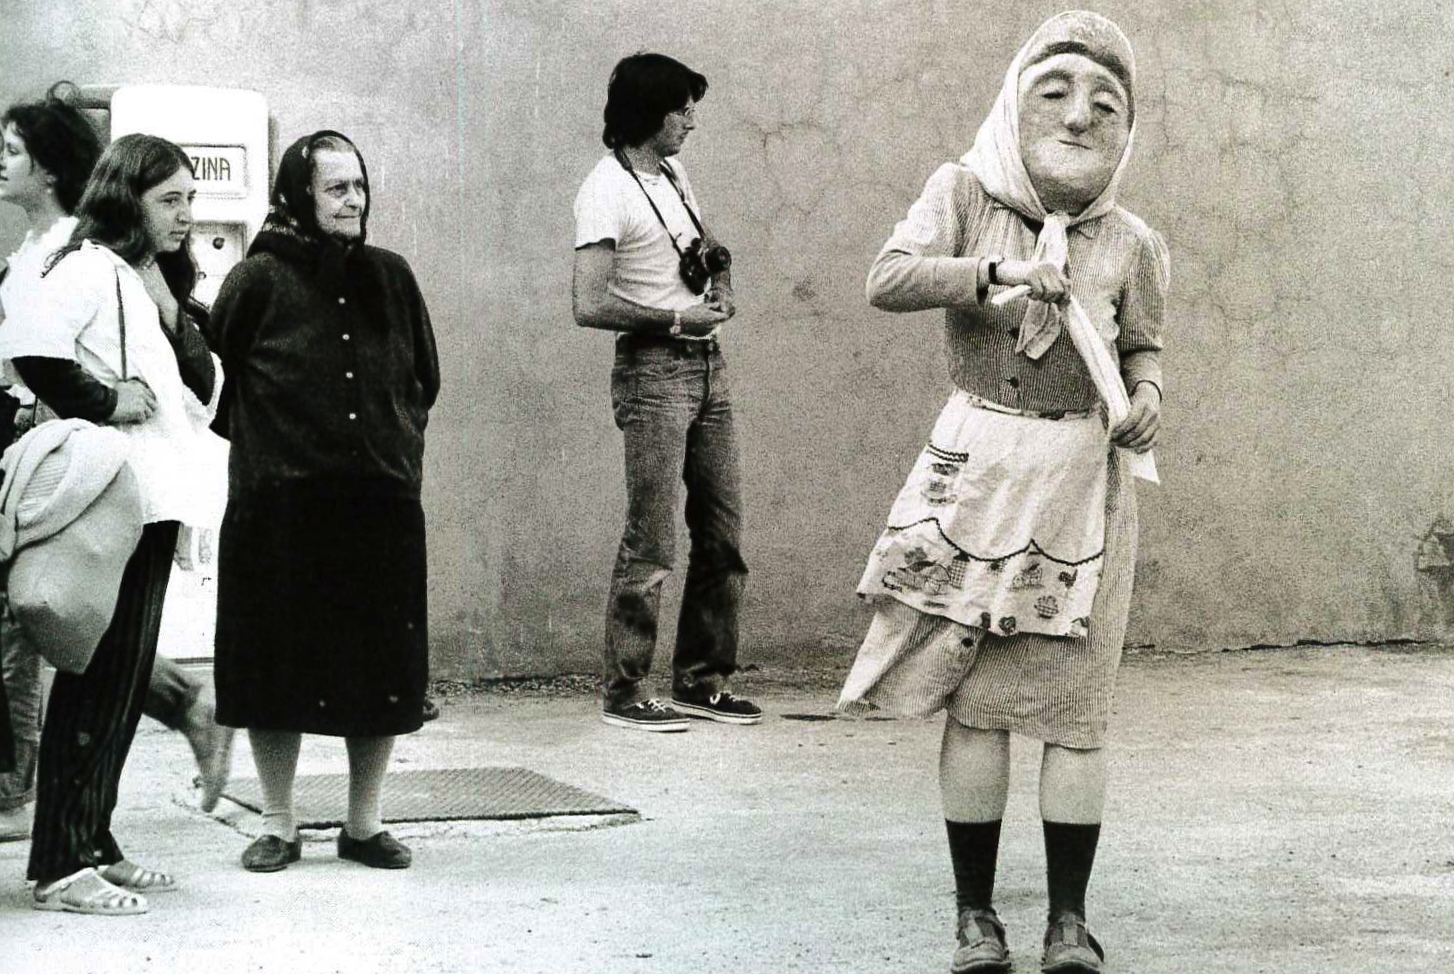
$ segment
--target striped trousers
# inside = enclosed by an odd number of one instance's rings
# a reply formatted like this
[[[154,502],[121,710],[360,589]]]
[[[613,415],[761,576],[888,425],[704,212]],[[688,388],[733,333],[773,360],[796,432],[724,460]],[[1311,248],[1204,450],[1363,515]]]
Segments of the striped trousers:
[[[148,524],[124,571],[115,613],[85,673],[55,675],[41,738],[37,776],[37,795],[27,878],[47,883],[89,866],[108,865],[124,857],[110,830],[122,770],[141,716],[157,646],[163,606],[179,527],[176,521]]]

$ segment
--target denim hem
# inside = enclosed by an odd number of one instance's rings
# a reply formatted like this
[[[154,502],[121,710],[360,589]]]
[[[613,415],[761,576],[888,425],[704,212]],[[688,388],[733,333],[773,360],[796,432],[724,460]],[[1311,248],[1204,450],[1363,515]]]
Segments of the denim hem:
[[[654,698],[652,693],[642,692],[642,688],[638,684],[627,687],[624,695],[619,692],[613,694],[607,691],[602,693],[602,710],[615,709],[621,709],[646,700]]]
[[[18,798],[10,797],[0,798],[0,812],[11,812],[34,803],[35,799],[35,791],[32,787],[28,792]]]

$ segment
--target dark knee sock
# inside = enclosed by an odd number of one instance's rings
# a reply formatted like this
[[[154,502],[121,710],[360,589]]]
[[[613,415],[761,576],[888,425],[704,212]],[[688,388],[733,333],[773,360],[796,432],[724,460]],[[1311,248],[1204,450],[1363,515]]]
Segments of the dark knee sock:
[[[946,825],[956,886],[957,909],[991,909],[1002,820],[987,822],[959,822],[946,820]]]
[[[1043,821],[1043,828],[1046,853],[1049,902],[1049,915],[1052,919],[1064,912],[1073,912],[1084,920],[1086,892],[1093,866],[1101,824],[1072,824]]]

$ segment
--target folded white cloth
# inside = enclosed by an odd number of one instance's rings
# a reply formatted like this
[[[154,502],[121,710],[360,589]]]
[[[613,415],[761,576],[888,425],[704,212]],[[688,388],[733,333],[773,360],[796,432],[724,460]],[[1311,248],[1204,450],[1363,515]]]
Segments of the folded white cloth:
[[[51,536],[69,525],[110,485],[126,461],[131,447],[127,437],[116,429],[98,426],[78,418],[45,422],[26,433],[0,456],[0,561],[8,561],[19,549]]]

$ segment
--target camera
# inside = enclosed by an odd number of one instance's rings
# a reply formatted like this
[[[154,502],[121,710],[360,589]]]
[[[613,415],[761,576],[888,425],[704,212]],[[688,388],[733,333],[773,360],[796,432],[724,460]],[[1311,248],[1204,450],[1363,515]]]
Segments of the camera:
[[[731,254],[725,246],[705,246],[702,238],[696,238],[681,254],[679,265],[679,273],[686,286],[695,294],[703,294],[711,277],[729,269],[731,265]]]

